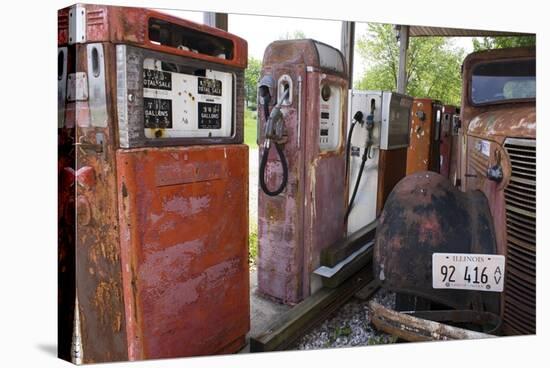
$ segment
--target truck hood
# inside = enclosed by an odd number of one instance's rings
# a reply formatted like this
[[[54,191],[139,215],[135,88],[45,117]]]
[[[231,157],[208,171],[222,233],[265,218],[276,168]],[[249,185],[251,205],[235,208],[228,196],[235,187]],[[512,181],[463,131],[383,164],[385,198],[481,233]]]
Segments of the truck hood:
[[[535,106],[523,106],[521,107],[512,107],[504,109],[494,110],[484,112],[471,119],[468,125],[468,134],[476,136],[489,138],[493,136],[528,138],[536,138],[536,110]]]

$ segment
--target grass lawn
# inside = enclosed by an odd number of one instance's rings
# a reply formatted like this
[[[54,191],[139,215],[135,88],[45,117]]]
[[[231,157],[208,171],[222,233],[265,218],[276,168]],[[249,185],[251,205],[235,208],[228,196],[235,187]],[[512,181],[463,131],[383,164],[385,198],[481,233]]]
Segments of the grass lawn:
[[[256,224],[251,222],[251,224],[249,230],[249,264],[253,266],[256,262],[257,257],[258,253],[258,233],[257,226]]]
[[[250,149],[251,148],[257,148],[256,137],[257,139],[257,129],[256,112],[245,108],[244,121],[244,143],[248,145]]]
[[[245,108],[244,121],[244,143],[249,146],[250,149],[257,149],[258,147],[256,142],[257,136],[257,127],[256,112]],[[254,265],[256,261],[258,250],[258,239],[257,218],[250,218],[249,235],[249,261],[250,265]],[[252,172],[249,173],[253,176]]]

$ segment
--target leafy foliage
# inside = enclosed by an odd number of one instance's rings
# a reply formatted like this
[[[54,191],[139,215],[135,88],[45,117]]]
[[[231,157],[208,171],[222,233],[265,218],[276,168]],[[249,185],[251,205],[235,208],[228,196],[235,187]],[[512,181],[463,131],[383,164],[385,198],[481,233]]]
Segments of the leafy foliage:
[[[257,134],[257,112],[252,111],[249,109],[245,109],[244,116],[244,143],[251,148],[257,148],[257,142],[256,144]]]
[[[286,40],[301,39],[305,39],[306,37],[305,33],[301,30],[296,30],[292,32],[288,32],[288,30],[286,33],[279,36],[279,40]]]
[[[461,77],[460,73],[461,65],[465,55],[461,48],[453,48],[449,40],[443,37],[410,37],[407,63],[407,94],[416,97],[428,97],[440,100],[445,103],[459,105],[461,94]],[[390,24],[377,24],[371,23],[368,27],[368,33],[358,40],[357,52],[369,62],[364,76],[356,84],[355,88],[371,90],[396,90],[399,64],[399,45],[395,37],[395,32]]]
[[[490,37],[476,38],[472,39],[474,51],[478,51],[482,50],[491,49],[504,48],[519,47],[536,46],[536,36],[503,36],[499,37]]]
[[[255,265],[257,261],[258,251],[258,231],[257,226],[254,222],[254,225],[251,218],[251,224],[249,230],[249,265]]]
[[[245,72],[245,98],[247,107],[254,110],[256,109],[257,84],[259,80],[262,66],[262,64],[260,60],[253,57],[248,57],[248,66]]]

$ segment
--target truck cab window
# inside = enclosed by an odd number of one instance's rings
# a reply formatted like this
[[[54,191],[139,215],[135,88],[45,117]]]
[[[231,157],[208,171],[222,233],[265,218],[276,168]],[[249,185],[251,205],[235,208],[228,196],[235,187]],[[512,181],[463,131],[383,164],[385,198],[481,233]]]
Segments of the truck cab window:
[[[481,63],[474,67],[472,74],[470,95],[472,103],[476,105],[483,104],[487,104],[509,100],[528,99],[532,99],[536,98],[536,63],[534,59],[523,59],[525,60],[502,61],[485,63]]]

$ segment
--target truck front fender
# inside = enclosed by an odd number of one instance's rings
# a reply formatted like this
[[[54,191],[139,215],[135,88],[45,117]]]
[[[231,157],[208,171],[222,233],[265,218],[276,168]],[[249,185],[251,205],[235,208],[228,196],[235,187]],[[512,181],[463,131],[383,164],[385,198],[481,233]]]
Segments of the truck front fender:
[[[441,175],[433,172],[419,172],[403,178],[395,187],[389,196],[379,219],[374,250],[374,271],[382,286],[393,291],[421,297],[457,309],[470,309],[490,311],[499,314],[499,293],[443,289],[432,289],[432,254],[437,252],[450,253],[465,253],[496,254],[496,243],[492,218],[486,197],[479,191],[462,192],[452,186],[449,180]]]

